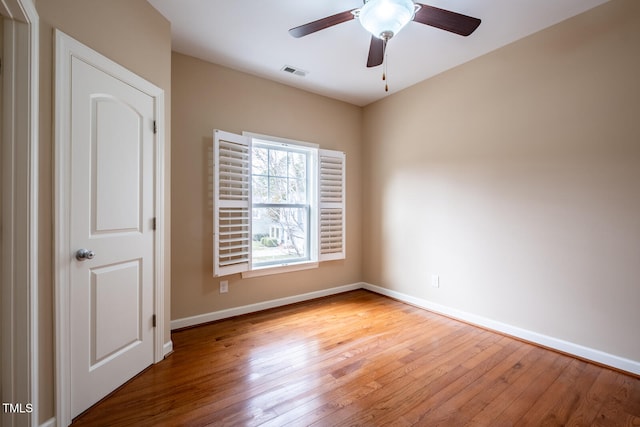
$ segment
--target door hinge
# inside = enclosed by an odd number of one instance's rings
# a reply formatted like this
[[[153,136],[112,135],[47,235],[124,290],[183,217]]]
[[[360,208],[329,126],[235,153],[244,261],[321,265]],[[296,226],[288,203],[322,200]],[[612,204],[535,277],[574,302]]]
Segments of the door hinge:
[[[157,124],[155,120],[153,122],[153,133],[156,134],[157,134]]]
[[[156,230],[156,217],[154,217],[152,221],[152,229],[155,230]]]
[[[155,327],[156,327],[156,315],[154,315],[156,314],[152,315],[152,326]]]

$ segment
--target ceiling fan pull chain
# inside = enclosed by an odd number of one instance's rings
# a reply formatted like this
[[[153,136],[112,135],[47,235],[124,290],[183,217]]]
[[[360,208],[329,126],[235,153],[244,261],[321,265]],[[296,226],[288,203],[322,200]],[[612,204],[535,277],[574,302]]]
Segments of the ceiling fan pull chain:
[[[389,91],[388,87],[387,72],[387,61],[388,63],[387,57],[386,48],[385,50],[383,60],[383,79],[385,82],[385,92],[387,92]]]
[[[386,47],[388,39],[387,38],[383,38],[383,61],[382,59],[383,65],[383,69],[382,80],[385,81],[385,92],[388,92],[387,73],[387,52]]]

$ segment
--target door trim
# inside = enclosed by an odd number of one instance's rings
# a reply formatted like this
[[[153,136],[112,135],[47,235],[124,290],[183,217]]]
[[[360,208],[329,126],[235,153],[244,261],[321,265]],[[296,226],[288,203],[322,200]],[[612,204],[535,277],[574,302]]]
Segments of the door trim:
[[[0,424],[5,423],[36,426],[39,420],[38,407],[38,221],[39,139],[38,135],[39,87],[39,19],[33,0],[3,0],[0,6],[0,18],[4,20],[4,61],[2,65],[3,92],[2,177],[2,206],[1,224],[3,232],[2,239],[2,275],[0,289],[2,296],[2,388],[2,401],[22,404],[31,403],[33,412],[24,414],[1,414]]]
[[[154,331],[154,364],[163,359],[164,335],[164,266],[165,262],[164,241],[164,96],[163,90],[56,29],[55,34],[55,124],[54,197],[55,203],[54,211],[55,295],[56,389],[56,416],[58,425],[65,426],[71,423],[71,391],[69,298],[70,292],[69,260],[73,252],[69,240],[70,225],[69,202],[70,174],[70,98],[71,80],[70,76],[71,58],[76,57],[115,77],[154,98],[157,133],[155,135],[155,201],[156,229],[155,233],[154,310],[157,326]]]

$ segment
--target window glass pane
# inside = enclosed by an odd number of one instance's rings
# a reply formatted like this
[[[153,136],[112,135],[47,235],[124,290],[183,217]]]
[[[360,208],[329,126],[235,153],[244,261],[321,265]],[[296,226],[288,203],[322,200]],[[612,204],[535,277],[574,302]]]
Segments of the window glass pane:
[[[268,171],[270,176],[287,177],[287,152],[285,151],[273,149],[269,149],[269,169]]]
[[[252,181],[252,195],[254,203],[266,203],[269,201],[268,196],[269,196],[268,189],[268,177],[258,175],[254,175]]]
[[[282,203],[287,202],[287,178],[277,178],[269,177],[269,203]]]
[[[309,259],[308,248],[308,213],[307,208],[298,208],[282,207],[280,208],[253,208],[253,250],[252,255],[254,264],[274,264],[299,261]]]
[[[307,161],[306,163],[307,157],[305,153],[290,152],[289,155],[288,172],[288,176],[292,178],[302,179],[306,179]]]
[[[288,198],[289,203],[296,204],[307,204],[306,185],[306,181],[301,179],[290,179],[288,182],[289,185]]]
[[[252,175],[268,175],[268,150],[265,148],[258,148],[254,147],[252,151]]]

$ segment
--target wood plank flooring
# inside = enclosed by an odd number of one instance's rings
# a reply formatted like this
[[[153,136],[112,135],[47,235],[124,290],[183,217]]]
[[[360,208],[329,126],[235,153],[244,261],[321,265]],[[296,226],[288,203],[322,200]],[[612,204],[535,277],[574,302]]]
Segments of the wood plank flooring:
[[[151,367],[76,419],[72,426],[380,426],[640,426],[640,379],[604,368],[437,315],[363,290],[347,293],[243,316],[173,333],[174,353],[162,362]]]

